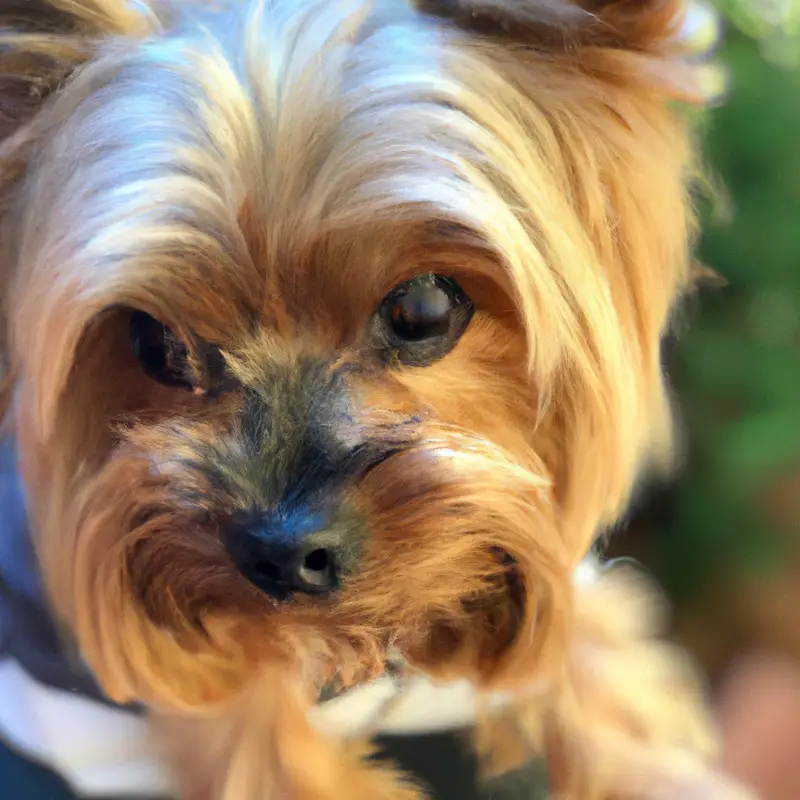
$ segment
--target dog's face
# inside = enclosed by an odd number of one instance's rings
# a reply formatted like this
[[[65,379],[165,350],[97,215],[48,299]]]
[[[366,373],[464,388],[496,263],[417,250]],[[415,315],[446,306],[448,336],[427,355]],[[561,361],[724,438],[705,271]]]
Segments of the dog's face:
[[[226,697],[267,663],[295,673],[312,691],[335,674],[344,685],[381,671],[390,647],[429,672],[498,684],[543,677],[561,655],[568,630],[570,574],[601,529],[618,518],[643,461],[666,452],[670,427],[659,364],[659,343],[675,298],[687,285],[689,137],[668,102],[688,87],[675,42],[682,4],[668,0],[468,2],[242,2],[226,8],[124,6],[114,0],[85,0],[57,8],[25,9],[26,27],[2,35],[7,105],[2,152],[8,367],[14,398],[12,415],[42,566],[54,603],[111,696],[185,708]]]

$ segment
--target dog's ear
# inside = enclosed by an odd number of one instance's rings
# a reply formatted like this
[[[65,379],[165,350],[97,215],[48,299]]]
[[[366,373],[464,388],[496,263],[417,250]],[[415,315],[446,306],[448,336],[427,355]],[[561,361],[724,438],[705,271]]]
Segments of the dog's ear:
[[[33,117],[51,93],[57,90],[75,69],[89,59],[98,42],[109,35],[128,35],[144,32],[147,24],[143,14],[122,0],[5,0],[0,7],[0,141],[5,140]]]
[[[462,27],[488,35],[544,46],[556,43],[573,47],[583,45],[630,49],[642,52],[657,50],[680,39],[683,24],[691,7],[686,0],[417,0],[417,7],[425,13],[452,20]]]
[[[451,22],[463,30],[504,42],[512,46],[532,48],[539,52],[574,57],[577,63],[585,63],[586,48],[619,51],[670,61],[669,83],[665,82],[666,92],[681,100],[694,103],[706,103],[715,99],[722,89],[719,73],[698,69],[698,63],[713,50],[719,35],[718,18],[705,6],[691,0],[416,0],[416,6],[423,13]],[[686,62],[684,71],[678,66],[681,61]]]

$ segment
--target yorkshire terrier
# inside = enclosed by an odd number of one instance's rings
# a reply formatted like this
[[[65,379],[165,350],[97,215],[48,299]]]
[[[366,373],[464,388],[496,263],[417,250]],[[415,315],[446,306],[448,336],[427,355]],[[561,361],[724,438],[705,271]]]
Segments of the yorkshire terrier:
[[[2,735],[57,769],[83,793],[148,792],[195,800],[411,800],[426,790],[369,754],[373,733],[468,727],[489,773],[538,757],[546,760],[554,795],[577,800],[746,797],[716,769],[714,737],[693,670],[652,634],[653,608],[634,577],[587,562],[599,537],[620,519],[641,476],[668,463],[673,429],[659,348],[677,302],[694,284],[692,186],[698,172],[693,126],[679,104],[701,99],[698,68],[683,43],[684,7],[679,0],[4,0],[0,8],[0,178],[3,402],[7,428],[6,485],[4,549],[14,554],[4,567],[5,695],[37,713],[38,738],[22,731],[22,715],[3,702]]]

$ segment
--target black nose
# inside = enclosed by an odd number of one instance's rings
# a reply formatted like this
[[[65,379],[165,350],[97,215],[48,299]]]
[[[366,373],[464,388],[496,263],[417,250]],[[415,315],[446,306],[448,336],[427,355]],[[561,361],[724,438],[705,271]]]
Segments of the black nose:
[[[305,511],[291,512],[277,511],[266,516],[246,521],[237,520],[232,524],[227,536],[227,548],[236,566],[243,575],[265,593],[278,599],[284,599],[294,593],[321,595],[329,593],[338,587],[344,563],[347,543],[343,532],[335,526],[326,526],[324,517]]]

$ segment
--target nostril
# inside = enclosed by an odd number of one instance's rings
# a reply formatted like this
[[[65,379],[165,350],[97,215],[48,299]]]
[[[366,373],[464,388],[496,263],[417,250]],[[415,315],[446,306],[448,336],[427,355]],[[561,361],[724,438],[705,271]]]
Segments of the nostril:
[[[309,570],[322,572],[328,569],[330,558],[327,550],[320,548],[306,555],[303,562],[303,566]]]
[[[336,564],[331,552],[325,548],[318,548],[306,554],[298,565],[297,574],[299,582],[303,584],[305,589],[321,591],[333,589],[338,583]]]

